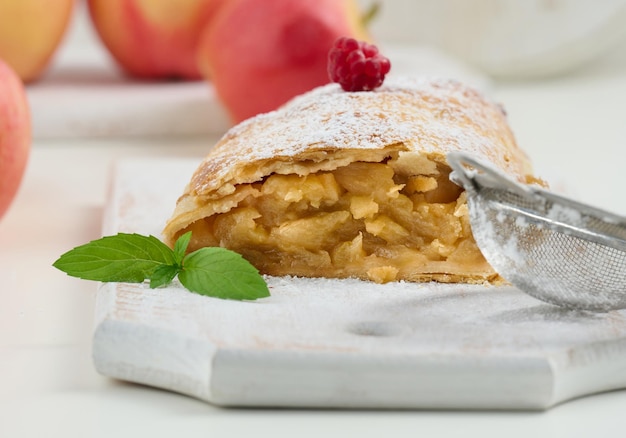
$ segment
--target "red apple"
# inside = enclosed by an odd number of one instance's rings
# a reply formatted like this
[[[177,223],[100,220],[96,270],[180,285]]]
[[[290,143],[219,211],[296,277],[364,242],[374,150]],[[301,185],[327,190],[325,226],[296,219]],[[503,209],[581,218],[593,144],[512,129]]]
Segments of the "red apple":
[[[291,0],[230,0],[220,9],[202,35],[198,56],[203,73],[211,79],[218,95],[236,123],[256,114],[274,109],[296,95],[328,82],[327,63],[328,50],[339,36],[349,36],[361,40],[368,40],[356,2],[352,0],[319,0],[313,1]]]
[[[30,149],[31,141],[30,114],[24,87],[22,81],[17,75],[7,64],[0,60],[0,218],[4,215],[16,194],[24,173]]]
[[[140,78],[155,79],[177,78],[186,79],[198,79],[202,77],[197,65],[196,49],[200,33],[224,0],[88,0],[90,15],[99,36],[108,50],[120,66],[129,74]]]
[[[0,0],[0,58],[10,65],[24,82],[30,82],[38,78],[49,64],[67,28],[74,5],[74,0]]]

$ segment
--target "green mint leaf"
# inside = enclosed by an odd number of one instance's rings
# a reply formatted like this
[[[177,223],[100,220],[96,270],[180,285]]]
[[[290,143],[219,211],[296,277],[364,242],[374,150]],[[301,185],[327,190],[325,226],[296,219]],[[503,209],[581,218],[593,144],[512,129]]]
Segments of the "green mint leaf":
[[[150,277],[150,288],[157,288],[157,287],[169,285],[176,276],[180,271],[180,267],[176,265],[160,265],[155,269]]]
[[[263,278],[256,269],[238,253],[220,247],[209,247],[200,249],[189,254],[184,258],[182,271],[177,275],[180,281],[188,290],[207,296],[238,300],[251,300],[269,296],[269,290]]]
[[[121,233],[95,240],[66,252],[54,262],[53,266],[71,276],[89,280],[108,282],[128,282],[138,283],[149,279],[151,289],[168,285],[178,275],[180,282],[190,291],[213,297],[240,300],[251,300],[269,296],[269,290],[264,280],[257,270],[240,255],[227,249],[214,247],[200,249],[185,256],[191,237],[191,231],[179,237],[172,250],[156,237]]]
[[[89,280],[108,282],[141,282],[151,277],[156,268],[162,265],[176,265],[173,251],[156,237],[131,234],[120,233],[113,236],[107,236],[75,248],[67,252],[54,262],[53,266],[71,276]]]
[[[186,253],[187,248],[191,239],[192,234],[191,230],[179,237],[175,243],[174,248],[174,254],[177,265],[181,266]]]

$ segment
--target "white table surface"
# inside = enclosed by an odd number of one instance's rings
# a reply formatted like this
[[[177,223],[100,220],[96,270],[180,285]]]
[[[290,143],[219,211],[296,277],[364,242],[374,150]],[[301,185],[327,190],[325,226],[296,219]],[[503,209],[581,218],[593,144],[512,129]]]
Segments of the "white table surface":
[[[626,428],[626,390],[576,399],[545,412],[496,412],[288,410],[223,409],[180,395],[108,379],[95,373],[91,360],[91,342],[96,284],[67,277],[50,266],[59,254],[99,236],[110,166],[115,160],[126,157],[202,157],[215,138],[207,134],[198,137],[36,140],[21,190],[9,213],[0,221],[0,424],[0,437],[58,437],[285,436],[369,436],[562,437],[623,436]],[[619,59],[611,59],[569,77],[528,83],[495,84],[494,95],[506,105],[517,138],[543,173],[558,181],[580,199],[626,215],[626,151],[626,63]]]

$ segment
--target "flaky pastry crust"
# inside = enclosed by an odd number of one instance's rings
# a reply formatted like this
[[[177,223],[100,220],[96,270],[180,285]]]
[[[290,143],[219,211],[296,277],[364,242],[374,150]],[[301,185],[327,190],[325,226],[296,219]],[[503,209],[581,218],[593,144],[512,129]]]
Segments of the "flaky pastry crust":
[[[294,99],[276,111],[254,117],[232,128],[213,148],[194,173],[164,230],[164,239],[171,245],[184,231],[194,231],[190,249],[202,246],[233,246],[265,274],[342,277],[356,277],[381,282],[397,280],[463,282],[498,281],[497,275],[476,250],[467,219],[463,192],[448,182],[447,152],[461,150],[475,154],[521,182],[533,181],[529,160],[516,143],[502,107],[487,100],[478,92],[456,81],[433,79],[388,79],[387,84],[373,92],[343,92],[336,83],[321,87]],[[311,233],[306,239],[316,241],[316,229],[320,230],[320,246],[297,240],[296,234]],[[241,239],[234,235],[240,231],[247,235]],[[377,190],[376,181],[384,186],[384,191]],[[362,179],[366,186],[352,183]],[[335,240],[331,233],[343,235]],[[245,222],[250,229],[241,229]],[[424,221],[418,228],[414,223]]]

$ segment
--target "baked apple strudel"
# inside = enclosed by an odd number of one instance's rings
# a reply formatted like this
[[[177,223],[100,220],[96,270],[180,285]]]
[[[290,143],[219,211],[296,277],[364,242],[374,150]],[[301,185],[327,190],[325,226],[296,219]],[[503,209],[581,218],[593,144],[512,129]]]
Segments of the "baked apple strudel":
[[[496,282],[500,278],[483,257],[472,236],[464,191],[449,180],[450,169],[446,162],[446,153],[457,150],[472,152],[523,183],[534,181],[528,159],[516,143],[502,108],[486,99],[478,92],[456,81],[417,79],[390,80],[378,90],[367,92],[344,92],[336,83],[321,87],[296,98],[277,110],[251,118],[232,128],[207,155],[193,175],[164,230],[165,241],[171,244],[184,232],[193,231],[189,251],[205,246],[222,246],[238,252],[264,274],[340,278],[353,277],[383,283],[391,281]]]

